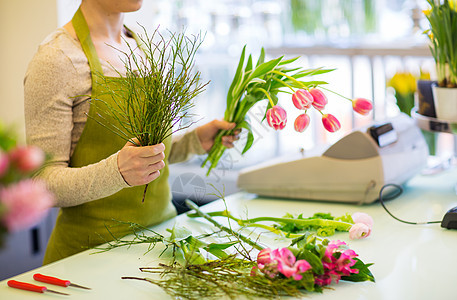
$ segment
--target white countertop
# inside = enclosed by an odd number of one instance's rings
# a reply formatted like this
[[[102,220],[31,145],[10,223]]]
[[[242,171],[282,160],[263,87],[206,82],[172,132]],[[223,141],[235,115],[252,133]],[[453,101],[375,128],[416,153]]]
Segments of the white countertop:
[[[287,212],[295,214],[301,213],[305,216],[310,216],[316,212],[331,212],[334,216],[361,211],[370,214],[375,221],[371,237],[363,240],[349,240],[348,233],[339,233],[330,238],[346,241],[365,263],[375,263],[370,268],[377,282],[352,283],[341,281],[338,285],[333,284],[321,294],[317,293],[308,293],[309,298],[322,299],[384,299],[388,300],[401,299],[456,299],[457,275],[457,230],[442,229],[439,224],[427,225],[409,225],[398,222],[388,215],[378,202],[363,206],[344,204],[258,198],[252,194],[239,193],[226,197],[230,212],[243,217],[247,211],[250,217],[263,216],[282,216]],[[145,255],[147,245],[138,245],[128,248],[118,248],[107,252],[94,254],[95,250],[89,250],[57,262],[11,278],[17,280],[37,284],[32,277],[35,272],[70,280],[77,284],[92,287],[91,292],[70,287],[66,288],[44,284],[50,289],[70,293],[72,296],[62,296],[49,293],[41,294],[9,288],[5,280],[0,282],[0,299],[109,299],[165,299],[169,298],[159,287],[143,281],[129,280],[122,280],[121,276],[150,277],[150,274],[140,272],[138,267],[155,266],[159,260],[157,256],[163,248],[159,247]],[[457,169],[430,176],[417,176],[408,183],[402,196],[385,204],[398,217],[412,221],[424,221],[441,220],[447,210],[457,205],[457,198],[454,187],[457,182]],[[152,229],[162,233],[176,223],[194,230],[205,227],[206,221],[191,220],[185,215],[181,215]],[[206,212],[224,209],[222,201],[217,201],[203,207]]]

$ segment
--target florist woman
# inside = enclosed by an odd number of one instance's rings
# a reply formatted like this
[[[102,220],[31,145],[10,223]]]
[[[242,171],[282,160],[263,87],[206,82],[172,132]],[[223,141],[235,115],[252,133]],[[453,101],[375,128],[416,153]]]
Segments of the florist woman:
[[[94,78],[95,74],[114,77],[126,67],[119,56],[120,50],[128,53],[130,44],[133,49],[138,49],[132,34],[123,25],[124,13],[139,10],[143,0],[83,0],[80,7],[70,22],[53,32],[43,41],[29,66],[24,80],[26,131],[28,143],[41,147],[51,158],[37,175],[46,180],[49,189],[57,196],[57,206],[61,208],[45,254],[44,265],[113,239],[105,226],[112,224],[112,220],[129,221],[145,226],[156,224],[175,216],[176,211],[171,202],[171,195],[168,183],[168,164],[185,160],[192,154],[203,154],[211,148],[216,133],[221,129],[232,129],[235,124],[217,120],[208,123],[178,137],[168,138],[162,143],[150,146],[138,147],[121,139],[92,119],[93,109],[87,95],[95,95],[105,101],[110,101],[109,97],[100,93],[101,87]],[[129,227],[120,225],[109,228],[116,238],[130,233]],[[232,147],[236,136],[226,136],[223,143],[228,147]],[[144,202],[141,201],[145,184],[149,184]],[[137,55],[142,55],[141,50],[135,50]]]

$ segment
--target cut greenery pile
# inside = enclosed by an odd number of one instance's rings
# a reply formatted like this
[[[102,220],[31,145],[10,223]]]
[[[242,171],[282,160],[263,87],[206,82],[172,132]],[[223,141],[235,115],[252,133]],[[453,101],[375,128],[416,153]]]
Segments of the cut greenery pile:
[[[290,239],[289,247],[272,250],[256,240],[252,239],[253,234],[246,236],[238,230],[234,230],[231,223],[235,220],[244,229],[265,220],[260,218],[247,220],[236,219],[227,211],[223,211],[229,225],[224,226],[215,220],[212,216],[221,216],[222,212],[206,213],[202,211],[192,202],[187,200],[186,204],[197,212],[190,217],[200,217],[210,222],[214,227],[211,233],[193,236],[192,232],[182,227],[175,227],[167,231],[171,234],[168,237],[129,222],[135,235],[133,239],[116,239],[98,250],[105,251],[118,247],[146,243],[150,252],[158,242],[166,246],[161,255],[163,259],[170,256],[170,263],[151,267],[140,268],[140,272],[156,274],[160,276],[147,277],[127,276],[123,278],[150,282],[160,287],[173,297],[186,299],[217,298],[222,297],[237,298],[241,296],[249,298],[276,298],[282,296],[303,296],[304,291],[321,292],[331,283],[336,283],[340,280],[359,282],[375,280],[369,269],[370,264],[364,264],[344,242],[334,241],[319,237],[305,229],[313,230],[328,225],[337,230],[347,231],[346,227],[335,227],[333,223],[346,224],[341,220],[332,220],[332,216],[316,214],[311,218],[279,218],[277,225],[266,229],[282,235],[287,232],[286,236],[296,238]]]

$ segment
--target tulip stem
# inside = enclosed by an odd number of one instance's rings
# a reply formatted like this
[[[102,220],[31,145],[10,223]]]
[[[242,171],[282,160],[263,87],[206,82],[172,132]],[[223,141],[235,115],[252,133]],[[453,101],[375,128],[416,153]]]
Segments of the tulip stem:
[[[353,100],[349,98],[334,91],[321,86],[320,87],[320,88],[335,94],[343,98],[352,102]]]
[[[286,83],[276,78],[274,78],[272,79],[278,82],[291,89],[293,93],[295,93],[295,89],[294,91],[293,87]]]
[[[261,88],[258,88],[256,89],[264,93],[268,99],[272,107],[276,106],[275,105],[269,94],[265,89]]]
[[[306,86],[301,82],[291,76],[288,75],[280,71],[274,70],[272,70],[271,73],[274,73],[285,77],[299,85],[303,87],[304,88],[308,89],[308,87]]]

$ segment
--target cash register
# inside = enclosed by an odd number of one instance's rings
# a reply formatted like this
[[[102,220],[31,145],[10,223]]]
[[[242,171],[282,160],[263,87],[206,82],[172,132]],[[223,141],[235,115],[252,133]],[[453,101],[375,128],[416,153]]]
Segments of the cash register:
[[[413,119],[404,114],[400,114],[396,117],[380,122],[373,123],[366,127],[355,130],[348,134],[332,145],[319,156],[283,159],[273,161],[241,170],[237,183],[239,189],[262,196],[309,200],[343,202],[359,204],[373,203],[378,197],[380,189],[387,183],[402,184],[420,172],[427,162],[428,154],[428,147],[420,130]]]

